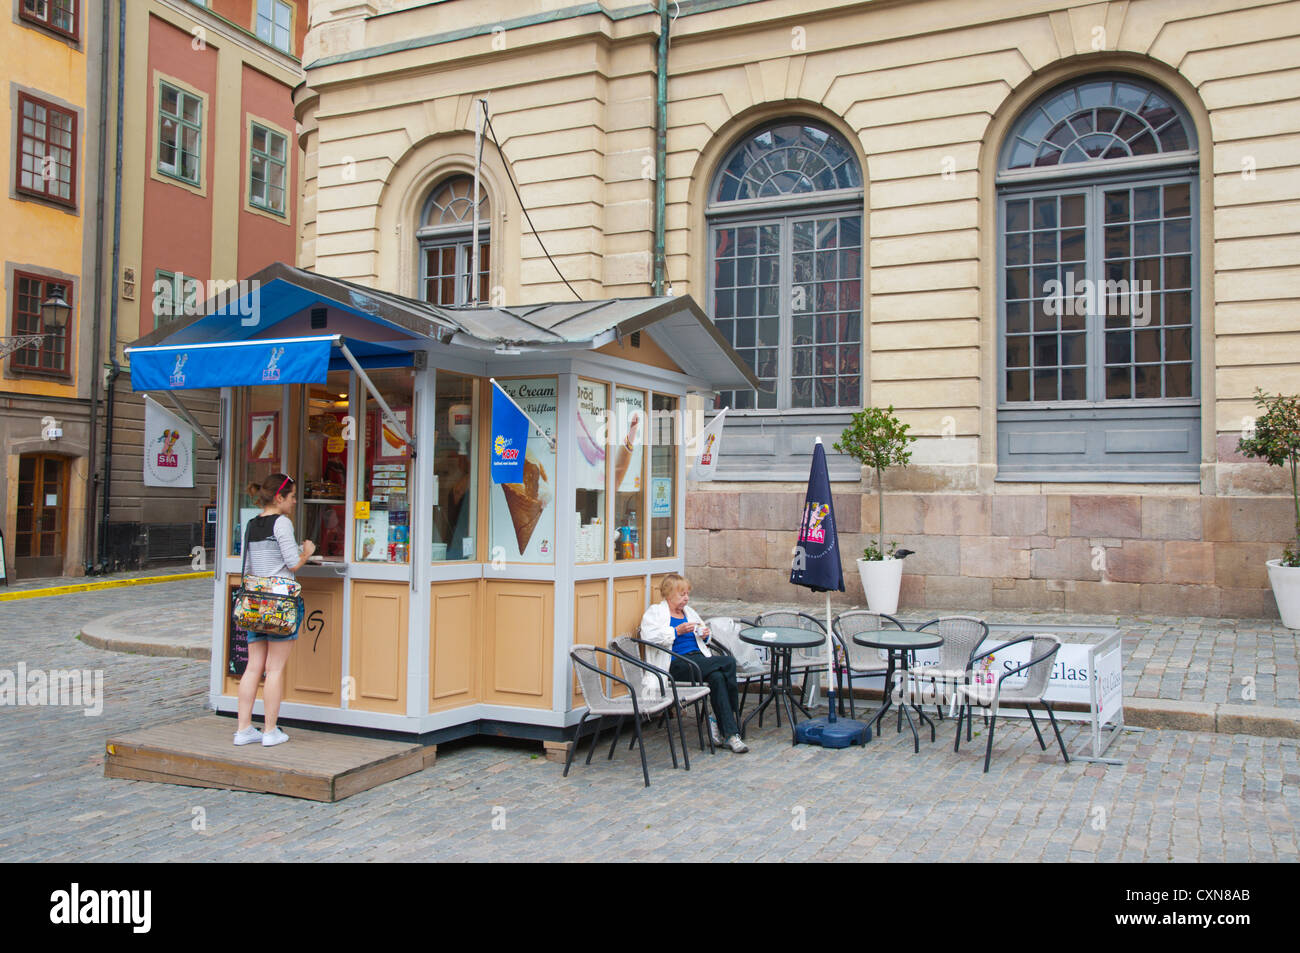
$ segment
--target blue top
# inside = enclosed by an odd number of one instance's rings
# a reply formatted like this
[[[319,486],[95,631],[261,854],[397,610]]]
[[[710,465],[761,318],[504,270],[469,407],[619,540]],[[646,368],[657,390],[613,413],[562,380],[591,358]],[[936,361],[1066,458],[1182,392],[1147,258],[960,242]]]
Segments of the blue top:
[[[699,652],[694,632],[676,635],[672,648],[672,652],[682,655]],[[687,623],[686,617],[674,617],[670,616],[670,625],[674,627]]]

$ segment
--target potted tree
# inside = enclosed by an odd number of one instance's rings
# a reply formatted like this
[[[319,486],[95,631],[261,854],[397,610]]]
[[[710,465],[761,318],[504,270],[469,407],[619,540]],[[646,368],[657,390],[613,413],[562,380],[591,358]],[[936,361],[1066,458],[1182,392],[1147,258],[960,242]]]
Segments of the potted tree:
[[[1293,629],[1300,629],[1300,483],[1297,478],[1300,465],[1300,395],[1269,395],[1257,388],[1255,401],[1265,412],[1255,420],[1253,431],[1248,430],[1239,441],[1238,448],[1243,454],[1261,459],[1272,466],[1289,466],[1296,520],[1294,548],[1286,547],[1281,559],[1267,560],[1268,574],[1283,625]]]
[[[874,612],[896,613],[902,572],[902,559],[906,552],[898,555],[895,542],[890,542],[887,549],[883,512],[883,474],[890,466],[907,464],[912,456],[908,446],[916,439],[907,433],[909,426],[897,420],[892,405],[885,409],[870,407],[854,414],[850,424],[842,433],[834,448],[875,471],[879,511],[879,534],[876,543],[868,545],[857,563],[869,607]]]

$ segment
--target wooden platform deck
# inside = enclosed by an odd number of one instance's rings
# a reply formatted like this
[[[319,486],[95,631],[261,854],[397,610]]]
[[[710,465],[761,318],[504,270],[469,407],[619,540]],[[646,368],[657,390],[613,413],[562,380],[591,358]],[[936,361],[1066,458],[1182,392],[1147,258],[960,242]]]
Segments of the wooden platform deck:
[[[259,744],[233,746],[234,719],[210,715],[108,738],[106,745],[105,777],[283,795],[331,802],[419,771],[433,763],[437,747],[357,737],[298,728],[286,728],[291,741],[268,749]]]

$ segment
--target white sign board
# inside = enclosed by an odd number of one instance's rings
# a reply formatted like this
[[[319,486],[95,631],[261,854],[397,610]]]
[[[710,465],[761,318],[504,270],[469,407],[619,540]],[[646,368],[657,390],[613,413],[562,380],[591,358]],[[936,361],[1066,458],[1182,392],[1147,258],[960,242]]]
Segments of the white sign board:
[[[1055,658],[1045,697],[1050,703],[1069,702],[1086,705],[1090,703],[1089,674],[1089,651],[1092,645],[1079,643],[1063,643]],[[1003,649],[1010,639],[985,639],[975,655],[992,650],[992,654],[978,662],[974,677],[977,682],[989,681],[993,683],[1004,674],[1029,661],[1033,642],[1022,642]],[[939,665],[939,649],[916,651],[916,668]],[[1026,673],[1017,673],[1006,678],[1003,684],[1004,690],[1022,687],[1026,680]]]

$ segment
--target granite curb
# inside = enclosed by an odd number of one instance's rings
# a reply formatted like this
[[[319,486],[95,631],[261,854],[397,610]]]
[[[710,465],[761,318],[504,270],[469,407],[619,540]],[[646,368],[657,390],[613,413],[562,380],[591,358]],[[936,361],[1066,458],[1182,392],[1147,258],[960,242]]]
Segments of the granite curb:
[[[78,637],[82,643],[102,650],[158,657],[175,657],[207,660],[211,658],[211,633],[210,624],[184,635],[173,630],[154,635],[142,631],[138,621],[139,611],[134,609],[108,615],[84,624]],[[211,602],[200,604],[205,611],[211,612]],[[183,612],[185,606],[175,607]]]

